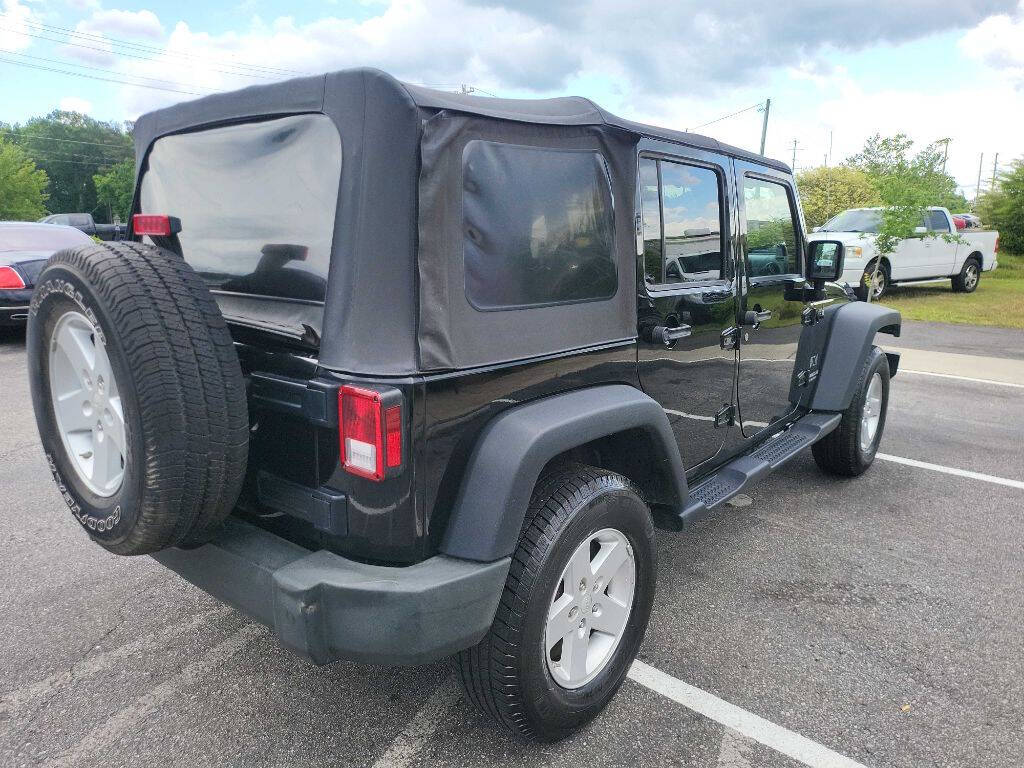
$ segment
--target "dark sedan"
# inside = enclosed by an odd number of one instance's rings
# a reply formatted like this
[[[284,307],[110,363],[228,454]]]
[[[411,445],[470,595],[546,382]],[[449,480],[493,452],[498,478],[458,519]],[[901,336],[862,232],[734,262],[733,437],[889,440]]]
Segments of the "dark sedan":
[[[0,326],[24,325],[27,319],[29,306],[36,279],[48,259],[55,252],[69,247],[91,243],[91,238],[74,227],[30,222],[0,222]]]

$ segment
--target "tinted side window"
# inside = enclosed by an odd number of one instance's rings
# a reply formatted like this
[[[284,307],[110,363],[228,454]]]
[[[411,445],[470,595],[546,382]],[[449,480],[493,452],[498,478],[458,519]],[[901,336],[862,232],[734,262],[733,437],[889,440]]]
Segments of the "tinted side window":
[[[926,212],[927,227],[930,231],[941,232],[950,232],[949,225],[945,212],[938,210],[930,210]]]
[[[91,222],[89,216],[78,214],[73,214],[68,216],[70,225],[77,227],[85,227],[89,226]]]
[[[148,168],[141,182],[141,212],[172,215],[181,219],[183,229],[179,236],[185,260],[214,288],[223,291],[315,301],[324,301],[333,238],[342,156],[341,140],[332,119],[320,114],[305,114],[163,137],[154,142],[148,157]]]
[[[796,218],[787,189],[783,184],[752,178],[743,178],[744,212],[747,228],[747,252],[748,274],[752,277],[799,273],[799,244],[796,232]]]
[[[610,182],[604,160],[598,152],[586,150],[557,150],[474,140],[467,143],[463,157],[463,245],[466,295],[472,305],[481,310],[519,308],[611,298],[616,293],[617,279],[614,257],[614,224]]]

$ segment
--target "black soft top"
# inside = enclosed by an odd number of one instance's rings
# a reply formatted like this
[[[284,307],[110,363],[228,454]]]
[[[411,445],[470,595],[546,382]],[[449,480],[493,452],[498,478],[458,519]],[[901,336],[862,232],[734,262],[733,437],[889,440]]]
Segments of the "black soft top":
[[[509,99],[450,93],[405,84],[376,69],[352,69],[212,95],[145,114],[135,124],[137,190],[152,143],[163,136],[229,124],[303,113],[323,113],[334,121],[342,140],[342,167],[326,304],[217,295],[227,319],[265,321],[267,327],[291,330],[296,337],[320,336],[320,364],[344,372],[398,375],[482,366],[636,336],[633,223],[637,140],[647,137],[728,155],[787,172],[787,165],[700,135],[651,126],[619,118],[585,98]],[[600,150],[608,160],[615,201],[616,250],[620,269],[618,293],[608,302],[503,312],[475,313],[466,302],[461,285],[459,186],[452,181],[458,153],[472,137],[545,146],[577,146]]]

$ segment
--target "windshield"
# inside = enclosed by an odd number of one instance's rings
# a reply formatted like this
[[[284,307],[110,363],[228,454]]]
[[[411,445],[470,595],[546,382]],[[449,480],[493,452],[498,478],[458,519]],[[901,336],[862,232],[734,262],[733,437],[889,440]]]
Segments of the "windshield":
[[[15,251],[28,251],[53,252],[65,248],[92,242],[90,238],[79,230],[69,227],[39,226],[16,226],[12,227],[2,226],[0,230],[0,251],[6,252]]]
[[[855,232],[878,233],[881,223],[881,214],[879,210],[856,209],[845,211],[835,216],[824,224],[819,231],[828,232]]]

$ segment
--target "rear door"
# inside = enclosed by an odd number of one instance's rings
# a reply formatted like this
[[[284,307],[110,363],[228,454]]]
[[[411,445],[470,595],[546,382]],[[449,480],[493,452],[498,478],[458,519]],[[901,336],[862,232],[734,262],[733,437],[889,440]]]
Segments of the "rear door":
[[[795,409],[789,399],[801,330],[802,302],[786,300],[786,282],[803,281],[804,233],[795,192],[790,175],[736,159],[735,163],[739,205],[740,239],[742,243],[743,288],[740,300],[741,333],[738,384],[742,442],[760,437],[767,428],[785,420]]]
[[[929,209],[926,213],[926,225],[930,235],[924,239],[928,277],[939,277],[949,275],[954,272],[956,252],[956,245],[945,241],[942,236],[948,236],[954,233],[949,218],[944,210],[938,209]]]
[[[722,333],[736,322],[736,280],[731,233],[736,223],[730,219],[729,160],[712,153],[689,149],[682,156],[674,145],[650,143],[639,159],[638,252],[641,270],[638,301],[639,367],[643,389],[667,411],[687,469],[699,472],[698,467],[712,463],[729,434],[733,399],[736,353],[722,347]],[[679,337],[668,345],[651,339],[651,329],[665,328]]]

